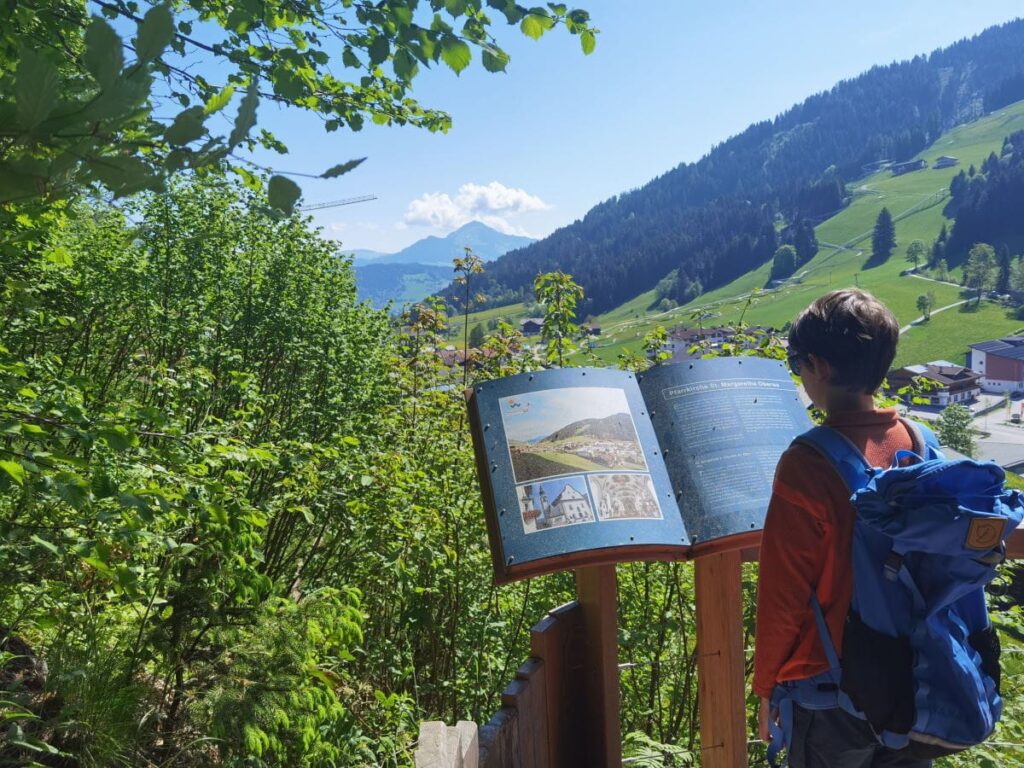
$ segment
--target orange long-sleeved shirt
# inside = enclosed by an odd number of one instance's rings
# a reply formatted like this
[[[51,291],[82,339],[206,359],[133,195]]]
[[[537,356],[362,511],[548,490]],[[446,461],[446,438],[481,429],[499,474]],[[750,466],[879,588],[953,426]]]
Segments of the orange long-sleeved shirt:
[[[849,500],[850,492],[827,459],[808,446],[795,444],[784,453],[778,464],[761,544],[754,663],[753,691],[762,697],[769,698],[776,683],[808,677],[828,670],[828,664],[810,603],[811,592],[815,590],[838,654],[842,654],[842,632],[852,595],[851,541],[855,511]],[[893,409],[833,414],[824,423],[846,435],[874,466],[889,467],[897,450],[913,448],[911,436]]]

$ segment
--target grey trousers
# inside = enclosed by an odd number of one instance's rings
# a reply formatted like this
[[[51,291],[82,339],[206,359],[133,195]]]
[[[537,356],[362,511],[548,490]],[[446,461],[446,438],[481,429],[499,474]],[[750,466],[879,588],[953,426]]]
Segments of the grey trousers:
[[[789,759],[789,768],[931,768],[933,761],[912,758],[905,750],[892,750],[878,744],[868,724],[840,709],[818,710],[808,710],[794,704],[792,741]]]

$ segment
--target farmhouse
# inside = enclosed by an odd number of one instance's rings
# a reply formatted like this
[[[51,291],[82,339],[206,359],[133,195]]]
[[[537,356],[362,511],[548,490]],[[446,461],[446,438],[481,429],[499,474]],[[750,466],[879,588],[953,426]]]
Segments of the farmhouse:
[[[959,164],[958,158],[944,155],[939,157],[935,162],[933,169],[939,169],[953,167]]]
[[[525,318],[519,322],[521,332],[527,336],[540,334],[544,324],[543,318]]]
[[[912,365],[890,371],[887,377],[889,391],[894,394],[900,389],[910,385],[913,379],[918,378],[932,383],[933,387],[923,394],[929,398],[930,405],[943,407],[952,403],[960,403],[972,401],[981,393],[981,375],[965,367],[943,360],[938,360],[921,365]]]
[[[895,163],[891,166],[892,174],[895,176],[900,175],[928,167],[926,161],[922,159],[917,159],[899,163]]]
[[[1015,392],[1024,391],[1024,336],[1009,336],[998,339],[972,344],[968,356],[968,367],[981,375],[981,385],[984,390],[992,392]]]

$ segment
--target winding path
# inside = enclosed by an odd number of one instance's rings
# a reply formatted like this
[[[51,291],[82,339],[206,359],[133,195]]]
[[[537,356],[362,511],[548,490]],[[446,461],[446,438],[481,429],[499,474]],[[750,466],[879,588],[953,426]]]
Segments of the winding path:
[[[931,311],[929,317],[944,311],[967,303],[975,299],[965,299],[952,304],[941,307]],[[918,325],[925,321],[925,316],[920,316],[907,325],[900,327],[899,334],[902,335],[916,325]]]

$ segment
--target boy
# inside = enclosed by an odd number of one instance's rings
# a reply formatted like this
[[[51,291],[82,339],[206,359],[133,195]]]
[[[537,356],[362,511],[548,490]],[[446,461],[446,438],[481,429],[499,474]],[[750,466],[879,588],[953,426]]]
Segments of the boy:
[[[843,629],[852,596],[851,540],[855,514],[847,487],[828,460],[808,445],[794,444],[783,454],[778,465],[761,546],[753,689],[761,698],[761,737],[767,740],[769,703],[773,688],[780,682],[805,678],[827,671],[829,666],[810,602],[815,591],[838,654],[842,654]],[[859,290],[841,290],[822,296],[798,315],[789,332],[789,362],[815,406],[827,415],[825,424],[843,433],[864,455],[872,466],[889,467],[897,450],[912,450],[914,440],[893,409],[875,409],[873,399],[895,356],[899,327],[891,312],[870,294]],[[792,741],[788,755],[791,768],[927,768],[931,761],[910,759],[906,752],[881,747],[867,723],[838,708],[812,711],[794,705]]]

